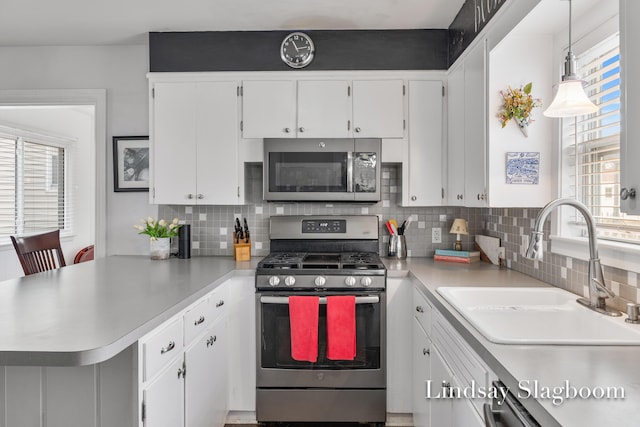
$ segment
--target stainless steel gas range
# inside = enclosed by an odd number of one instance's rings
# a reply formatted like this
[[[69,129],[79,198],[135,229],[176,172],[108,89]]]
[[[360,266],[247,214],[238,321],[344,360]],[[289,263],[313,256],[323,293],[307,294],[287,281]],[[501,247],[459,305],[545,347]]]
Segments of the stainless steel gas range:
[[[271,253],[258,264],[256,276],[257,338],[257,374],[256,415],[259,422],[351,422],[384,423],[386,416],[386,270],[378,255],[378,216],[333,216],[272,216],[270,226]],[[313,362],[293,359],[289,299],[293,296],[317,296],[318,306],[317,360]],[[334,360],[327,357],[329,330],[327,323],[327,302],[332,296],[351,296],[355,302],[355,357],[344,360]]]

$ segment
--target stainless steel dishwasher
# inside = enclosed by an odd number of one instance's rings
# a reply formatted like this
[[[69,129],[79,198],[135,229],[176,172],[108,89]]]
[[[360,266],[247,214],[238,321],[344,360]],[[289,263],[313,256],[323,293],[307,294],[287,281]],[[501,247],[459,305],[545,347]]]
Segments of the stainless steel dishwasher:
[[[540,427],[540,425],[531,415],[511,392],[508,392],[503,402],[498,398],[494,398],[491,404],[488,403],[484,404],[484,419],[486,427]],[[506,387],[501,381],[493,381],[493,386],[497,389],[506,389]]]

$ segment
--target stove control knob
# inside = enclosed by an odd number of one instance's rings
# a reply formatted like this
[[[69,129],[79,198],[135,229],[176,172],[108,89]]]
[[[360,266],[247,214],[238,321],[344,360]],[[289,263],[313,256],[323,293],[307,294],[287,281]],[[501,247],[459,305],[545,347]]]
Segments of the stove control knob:
[[[280,281],[280,279],[276,276],[271,276],[268,281],[269,285],[274,287],[279,285]]]
[[[322,276],[317,276],[314,281],[315,285],[319,287],[321,287],[325,286],[326,282],[326,278]]]
[[[287,276],[285,279],[285,285],[291,287],[289,286],[293,286],[295,284],[296,280],[294,276]]]
[[[356,280],[353,276],[349,276],[345,278],[345,285],[351,287],[352,287],[356,284]]]
[[[372,281],[373,280],[369,277],[363,277],[361,280],[361,284],[365,287],[369,287],[371,285]]]

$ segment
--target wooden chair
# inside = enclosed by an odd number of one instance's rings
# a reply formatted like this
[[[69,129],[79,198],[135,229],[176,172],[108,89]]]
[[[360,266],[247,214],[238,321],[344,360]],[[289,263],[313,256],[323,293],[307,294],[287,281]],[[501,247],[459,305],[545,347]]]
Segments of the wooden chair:
[[[83,248],[75,255],[74,260],[74,264],[75,264],[92,260],[94,260],[94,245],[91,245],[84,248]]]
[[[51,232],[35,235],[20,237],[11,236],[12,242],[24,271],[25,275],[29,275],[66,266],[63,254],[60,246],[59,229]]]

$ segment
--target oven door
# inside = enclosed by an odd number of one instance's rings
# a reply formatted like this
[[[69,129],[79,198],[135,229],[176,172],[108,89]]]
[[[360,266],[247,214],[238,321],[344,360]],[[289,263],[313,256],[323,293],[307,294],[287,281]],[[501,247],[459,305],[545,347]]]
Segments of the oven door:
[[[319,328],[318,359],[315,363],[292,360],[291,354],[290,321],[289,315],[288,296],[281,293],[257,293],[256,301],[257,307],[257,387],[318,388],[384,388],[386,384],[385,366],[386,362],[385,340],[386,334],[385,292],[374,292],[351,294],[356,296],[356,358],[351,361],[328,360],[326,356],[326,304],[321,297],[319,312]],[[296,292],[295,296],[308,295],[318,295],[317,293]],[[336,295],[340,293],[325,292],[322,296]]]

